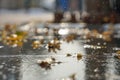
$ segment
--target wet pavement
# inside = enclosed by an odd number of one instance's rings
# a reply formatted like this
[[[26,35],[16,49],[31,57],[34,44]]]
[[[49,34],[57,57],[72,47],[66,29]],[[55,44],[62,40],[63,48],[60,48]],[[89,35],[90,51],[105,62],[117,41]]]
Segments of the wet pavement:
[[[90,39],[88,40],[74,40],[74,41],[69,43],[65,42],[62,42],[61,46],[61,50],[57,50],[57,53],[51,52],[47,52],[49,51],[45,48],[34,50],[29,46],[27,47],[28,42],[27,44],[26,42],[26,46],[21,49],[19,48],[14,48],[6,46],[0,49],[0,80],[119,80],[120,78],[120,60],[114,57],[115,54],[117,50],[116,45],[114,42],[104,42],[103,40],[99,39]],[[54,64],[49,67],[51,68],[46,69],[41,67],[37,62],[39,60],[43,60],[48,59],[50,58],[54,58],[57,62],[61,62],[58,64]],[[79,53],[83,55],[81,59],[79,60],[78,61],[77,54]],[[71,54],[70,56],[66,56],[66,54]]]

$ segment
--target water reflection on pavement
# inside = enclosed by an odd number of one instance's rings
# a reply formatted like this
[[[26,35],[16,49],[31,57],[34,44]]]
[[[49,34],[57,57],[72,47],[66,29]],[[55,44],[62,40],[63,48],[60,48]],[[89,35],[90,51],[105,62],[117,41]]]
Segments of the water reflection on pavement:
[[[52,52],[50,54],[46,49],[38,50],[26,49],[26,51],[19,52],[19,51],[11,55],[7,55],[5,54],[12,53],[11,51],[10,53],[8,49],[1,57],[0,55],[0,80],[119,80],[120,78],[120,65],[119,67],[120,62],[119,60],[114,58],[113,54],[114,52],[110,46],[112,46],[112,44],[105,45],[110,47],[108,47],[103,49],[98,49],[84,48],[84,45],[86,44],[90,44],[90,43],[83,43],[83,42],[79,40],[76,41],[71,42],[73,43],[69,43],[63,42],[61,46],[61,50],[56,52],[56,54]],[[63,62],[61,64],[57,64],[53,66],[52,66],[50,70],[45,70],[45,69],[40,67],[37,63],[38,60],[43,60],[47,58],[50,58],[53,57],[58,61],[59,61]],[[77,53],[81,53],[83,56],[81,60],[77,60],[76,55]],[[72,55],[74,55],[70,57],[66,57],[67,52],[68,53]],[[75,74],[75,77],[73,78],[69,78],[69,77],[74,74]],[[92,43],[91,41],[92,44],[96,44],[97,43]],[[96,42],[99,40],[95,41]],[[101,43],[103,43],[102,41]],[[23,55],[20,55],[21,54]],[[28,55],[25,55],[26,54]]]

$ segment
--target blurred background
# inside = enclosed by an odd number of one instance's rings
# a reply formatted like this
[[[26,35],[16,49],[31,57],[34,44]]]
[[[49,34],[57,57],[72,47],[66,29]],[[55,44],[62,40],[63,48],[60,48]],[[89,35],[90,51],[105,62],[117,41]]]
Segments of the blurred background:
[[[24,9],[37,8],[49,11],[54,11],[58,10],[65,11],[74,11],[76,10],[81,11],[85,10],[89,12],[99,11],[103,11],[102,10],[106,12],[112,11],[113,10],[117,12],[120,12],[120,1],[118,0],[93,0],[89,1],[91,0],[18,0],[20,1],[12,0],[0,0],[0,9],[12,9],[10,10]]]
[[[54,17],[54,13],[59,12],[65,13],[67,12],[71,13],[78,12],[79,14],[79,16],[90,17],[94,18],[100,16],[105,17],[106,21],[108,17],[116,18],[116,21],[119,22],[120,10],[120,0],[0,0],[0,23],[9,22],[23,22],[32,20],[47,21],[53,21]],[[80,17],[81,20],[82,17]],[[91,22],[89,21],[88,21],[86,22]],[[75,15],[77,15],[76,13]],[[16,16],[17,14],[17,18]]]
[[[120,22],[120,0],[0,0],[0,80],[120,80]]]

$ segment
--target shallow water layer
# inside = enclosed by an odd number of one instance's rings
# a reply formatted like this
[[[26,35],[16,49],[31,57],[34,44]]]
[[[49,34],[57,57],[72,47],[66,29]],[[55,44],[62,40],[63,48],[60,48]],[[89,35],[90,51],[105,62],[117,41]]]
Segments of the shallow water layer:
[[[112,43],[106,43],[98,40],[89,42],[90,43],[84,43],[86,42],[80,40],[76,40],[74,41],[69,43],[63,42],[62,41],[61,50],[57,51],[57,53],[52,52],[48,52],[47,49],[43,48],[39,50],[34,50],[27,48],[29,49],[24,49],[24,51],[17,51],[20,49],[14,49],[12,50],[0,49],[5,52],[4,53],[3,55],[1,51],[0,62],[0,80],[119,80],[120,78],[120,60],[114,57],[115,51],[113,46]],[[52,57],[53,59],[54,57],[57,62],[62,62],[59,64],[54,64],[50,66],[50,69],[47,69],[43,68],[39,65],[37,63],[38,60],[43,60],[51,58]],[[97,44],[98,42],[101,47],[101,45],[105,45],[107,47],[102,48],[98,47],[84,47],[87,45],[93,45]],[[77,58],[77,54],[79,53],[83,55],[81,59],[79,61]],[[71,56],[66,56],[66,54],[71,54]],[[14,54],[12,54],[12,51],[14,51]],[[73,77],[70,77],[74,75],[74,79]]]

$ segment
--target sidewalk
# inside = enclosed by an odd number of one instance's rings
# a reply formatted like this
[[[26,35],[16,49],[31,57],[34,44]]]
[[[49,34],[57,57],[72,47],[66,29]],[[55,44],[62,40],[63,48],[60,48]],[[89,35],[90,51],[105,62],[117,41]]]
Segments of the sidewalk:
[[[28,22],[33,20],[36,21],[42,21],[40,22],[48,21],[52,21],[53,19],[53,14],[54,13],[45,11],[38,9],[31,9],[27,11],[23,10],[15,10],[17,11],[13,10],[12,11],[8,10],[0,10],[0,24],[11,23],[15,23],[19,24],[24,22]]]

